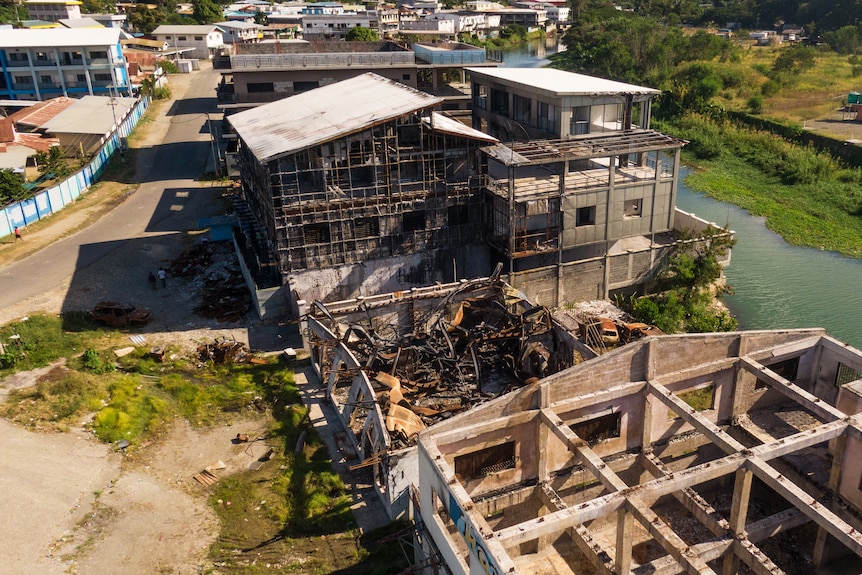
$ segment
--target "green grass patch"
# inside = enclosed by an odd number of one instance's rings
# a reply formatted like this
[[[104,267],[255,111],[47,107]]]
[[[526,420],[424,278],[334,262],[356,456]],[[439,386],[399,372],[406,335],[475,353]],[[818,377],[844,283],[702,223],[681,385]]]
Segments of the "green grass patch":
[[[782,236],[788,243],[838,252],[853,257],[862,257],[862,197],[862,170],[843,166],[835,159],[814,149],[793,144],[773,135],[737,127],[728,122],[716,122],[700,116],[687,116],[676,121],[663,123],[661,129],[680,137],[692,140],[693,145],[684,149],[683,159],[698,169],[685,180],[687,185],[716,199],[738,205],[754,215],[764,217],[768,228]]]

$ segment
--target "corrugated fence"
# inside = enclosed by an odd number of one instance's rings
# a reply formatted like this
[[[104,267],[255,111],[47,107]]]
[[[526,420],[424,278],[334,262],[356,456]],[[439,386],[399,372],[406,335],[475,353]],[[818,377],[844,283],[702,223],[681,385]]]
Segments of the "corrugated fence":
[[[22,227],[58,212],[87,191],[92,184],[96,182],[104,170],[110,158],[119,148],[122,138],[126,138],[141,119],[149,104],[149,98],[144,97],[136,105],[117,129],[94,157],[92,161],[76,173],[60,183],[39,192],[31,198],[12,204],[0,209],[0,238],[11,234],[16,226]]]

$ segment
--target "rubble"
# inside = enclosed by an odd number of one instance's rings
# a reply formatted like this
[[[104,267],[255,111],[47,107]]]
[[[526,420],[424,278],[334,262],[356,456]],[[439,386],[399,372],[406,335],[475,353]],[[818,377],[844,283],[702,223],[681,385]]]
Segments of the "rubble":
[[[213,343],[204,343],[199,345],[197,349],[199,360],[203,362],[210,361],[216,364],[222,364],[227,362],[236,363],[241,363],[248,362],[252,357],[250,351],[242,342],[239,342],[232,338],[229,339],[223,336],[218,336]]]
[[[192,310],[202,317],[215,319],[221,323],[242,321],[252,308],[252,302],[231,243],[224,242],[202,242],[173,260],[170,267],[171,276],[189,278],[193,290],[200,296],[201,303]]]
[[[416,319],[414,330],[403,334],[391,323],[375,324],[368,314],[365,322],[341,323],[320,301],[312,304],[310,313],[329,327],[352,353],[372,384],[377,402],[385,416],[385,425],[396,447],[411,445],[422,429],[487,400],[571,366],[574,362],[575,354],[570,342],[553,322],[549,309],[530,305],[517,290],[493,278],[465,283],[448,294],[428,313]],[[361,432],[365,413],[370,406],[355,404],[354,433]],[[336,401],[343,405],[350,403],[347,386],[335,387]],[[345,384],[353,378],[355,370],[339,369],[337,375]],[[326,346],[325,342],[318,340],[314,346]]]

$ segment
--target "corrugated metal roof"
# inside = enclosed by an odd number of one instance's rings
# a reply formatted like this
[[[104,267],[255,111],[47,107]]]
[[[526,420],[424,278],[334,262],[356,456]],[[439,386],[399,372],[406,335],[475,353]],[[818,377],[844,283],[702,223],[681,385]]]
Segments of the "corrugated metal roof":
[[[224,22],[219,22],[214,25],[219,28],[238,29],[248,30],[249,29],[261,29],[264,27],[262,25],[250,22],[228,21]]]
[[[18,111],[9,116],[17,126],[25,128],[33,129],[38,127],[56,116],[73,105],[77,100],[64,96],[60,96],[37,104]]]
[[[102,24],[91,18],[87,17],[82,17],[80,18],[73,18],[59,19],[58,22],[63,26],[70,29],[89,28],[95,29],[100,28],[105,28]]]
[[[472,128],[458,121],[437,112],[432,112],[432,118],[428,119],[423,119],[423,122],[435,131],[477,140],[494,143],[498,142],[498,139],[494,137]]]
[[[659,94],[659,90],[550,68],[499,68],[466,68],[469,72],[479,78],[485,76],[507,82],[519,84],[536,88],[561,96],[570,95],[608,95],[629,93],[646,95]]]
[[[260,162],[265,162],[362,129],[369,126],[438,104],[444,100],[371,73],[365,74],[290,97],[229,116],[229,120],[240,137]]]
[[[185,34],[208,34],[216,29],[216,25],[159,25],[150,35],[162,35]]]
[[[88,95],[76,101],[73,105],[44,124],[39,127],[49,133],[58,134],[64,133],[105,135],[111,131],[114,125],[114,116],[118,123],[138,101],[134,98],[116,98]],[[112,110],[111,100],[115,102]]]
[[[0,48],[56,47],[103,46],[113,45],[118,42],[120,30],[116,28],[90,28],[82,29],[52,28],[50,29],[22,29],[4,30],[0,37]]]

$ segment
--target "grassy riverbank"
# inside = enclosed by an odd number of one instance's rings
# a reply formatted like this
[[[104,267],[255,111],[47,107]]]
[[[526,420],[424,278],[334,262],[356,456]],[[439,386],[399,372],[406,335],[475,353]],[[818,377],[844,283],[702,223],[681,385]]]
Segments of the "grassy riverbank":
[[[754,215],[765,217],[767,227],[779,234],[789,243],[837,252],[862,259],[862,188],[862,170],[843,166],[829,155],[810,148],[792,144],[774,135],[738,127],[729,122],[712,120],[703,116],[688,115],[669,122],[656,122],[657,129],[692,142],[684,149],[683,160],[697,170],[685,182],[693,189],[705,193],[716,199],[738,205]]]

